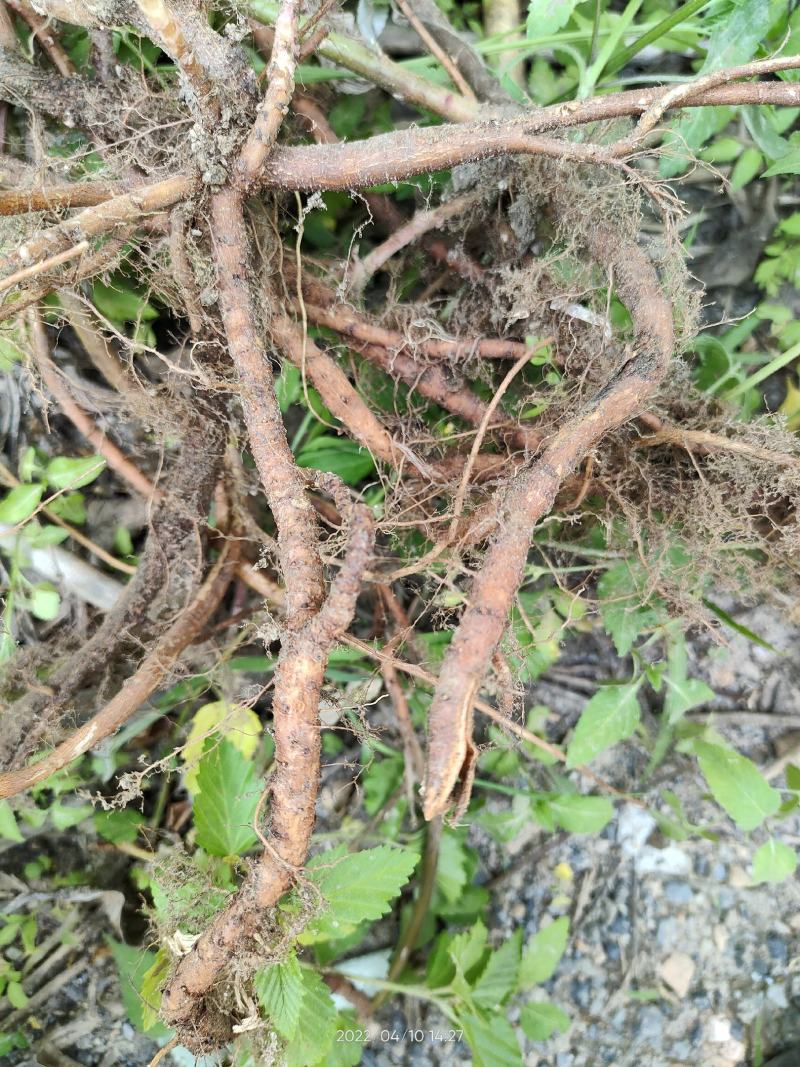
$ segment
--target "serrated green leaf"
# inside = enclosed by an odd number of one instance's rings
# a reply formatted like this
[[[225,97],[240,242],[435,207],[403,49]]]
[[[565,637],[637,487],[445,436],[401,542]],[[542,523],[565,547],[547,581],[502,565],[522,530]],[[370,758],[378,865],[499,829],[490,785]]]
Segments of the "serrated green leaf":
[[[305,988],[302,970],[296,958],[293,954],[282,962],[260,971],[255,975],[254,986],[260,1002],[275,1029],[287,1040],[293,1039],[297,1031]]]
[[[492,951],[484,968],[473,987],[473,1001],[481,1007],[488,1009],[498,1009],[516,989],[519,975],[521,958],[522,934],[521,930],[516,930],[512,936],[496,949]]]
[[[800,147],[795,147],[783,155],[766,170],[763,172],[763,177],[771,177],[786,174],[800,174]]]
[[[0,838],[20,843],[24,841],[24,838],[18,827],[15,815],[8,801],[4,799],[0,801]]]
[[[468,880],[468,857],[466,847],[458,835],[449,830],[445,830],[442,834],[440,845],[439,860],[436,872],[436,886],[450,903],[455,903],[461,896]]]
[[[525,1004],[520,1011],[520,1024],[527,1037],[534,1041],[544,1041],[548,1039],[556,1032],[564,1033],[569,1028],[570,1018],[561,1008],[550,1002],[543,1001]]]
[[[47,481],[55,490],[78,489],[91,483],[105,470],[106,462],[102,456],[95,455],[84,457],[57,457],[49,462],[46,469]]]
[[[501,1014],[496,1014],[487,1020],[475,1013],[459,1014],[459,1021],[464,1031],[464,1035],[472,1050],[473,1056],[473,1067],[522,1067],[522,1058],[517,1036],[508,1021]]]
[[[640,710],[637,694],[641,681],[620,685],[604,686],[588,701],[575,728],[567,753],[566,767],[572,768],[586,763],[616,743],[629,737],[633,734],[640,721]]]
[[[569,919],[562,916],[538,931],[528,942],[522,957],[519,980],[519,989],[524,990],[546,982],[554,973],[566,949],[569,936]]]
[[[486,926],[479,920],[468,930],[453,937],[448,946],[448,954],[462,977],[466,980],[469,973],[482,959],[486,946],[488,934]]]
[[[386,846],[378,847],[327,861],[325,856],[317,857],[308,869],[308,876],[318,887],[328,906],[328,910],[313,920],[304,933],[318,939],[341,937],[363,921],[375,921],[388,911],[394,898],[398,896],[417,864],[417,856],[410,851]]]
[[[565,794],[548,800],[548,807],[557,825],[571,833],[593,833],[601,831],[612,820],[614,813],[613,804],[609,798],[597,796],[587,796],[576,794]]]
[[[347,1012],[339,1014],[335,1022],[335,1029],[338,1035],[339,1031],[343,1031],[343,1039],[334,1041],[323,1062],[324,1067],[357,1067],[362,1061],[364,1045],[361,1035],[365,1034],[364,1028],[359,1022],[354,1013]],[[347,1039],[352,1033],[352,1040]]]
[[[194,804],[194,815],[198,844],[213,856],[225,856],[241,854],[258,842],[252,826],[257,804],[264,784],[256,780],[252,766],[232,743],[226,740],[211,742],[197,769],[197,794]]]
[[[327,435],[322,435],[303,446],[296,457],[298,466],[336,473],[347,485],[354,485],[373,473],[375,469],[373,460],[370,454],[365,448],[346,438],[338,438]]]
[[[776,16],[777,8],[767,0],[740,0],[732,5],[726,17],[718,22],[707,43],[706,58],[698,74],[704,74],[746,62],[754,55],[758,47],[764,40]],[[732,113],[731,108],[701,108],[671,126],[670,142],[676,145],[683,158],[666,157],[662,159],[660,170],[662,177],[671,177],[685,170],[688,162],[686,154],[696,153],[716,130],[726,123]]]
[[[753,858],[753,880],[756,884],[781,882],[794,875],[798,862],[797,852],[781,841],[771,838],[758,848]]]
[[[310,1067],[318,1064],[324,1059],[334,1042],[337,1012],[328,989],[318,974],[310,969],[301,968],[303,990],[296,1032],[286,1051],[285,1067]]]
[[[238,750],[246,760],[250,760],[257,750],[262,729],[261,721],[253,709],[223,700],[205,704],[196,711],[182,753],[182,760],[186,766],[185,781],[191,793],[198,791],[197,771],[206,741],[215,735],[224,738]]]
[[[531,0],[528,10],[526,33],[529,38],[547,37],[556,33],[566,25],[580,0]]]
[[[598,595],[600,602],[600,612],[604,627],[614,643],[617,653],[621,656],[627,654],[642,631],[655,625],[658,621],[658,615],[653,607],[642,603],[643,581],[638,569],[625,562],[608,569],[598,583]]]
[[[769,785],[753,762],[734,750],[724,746],[693,738],[689,749],[694,752],[709,789],[714,798],[740,828],[746,831],[754,830],[769,816],[775,814],[780,806],[780,793]]]
[[[41,500],[45,488],[40,483],[30,485],[20,485],[10,490],[0,502],[0,524],[15,525],[25,522],[35,511]]]

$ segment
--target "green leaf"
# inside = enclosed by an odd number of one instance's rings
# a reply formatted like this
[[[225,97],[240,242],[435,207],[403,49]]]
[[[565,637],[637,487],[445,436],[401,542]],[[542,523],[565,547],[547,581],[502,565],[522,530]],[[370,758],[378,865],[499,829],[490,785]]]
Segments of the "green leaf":
[[[275,383],[275,391],[281,412],[285,413],[291,405],[299,400],[301,393],[301,377],[300,370],[288,362],[284,362],[281,372]]]
[[[44,548],[60,544],[69,536],[68,531],[57,526],[51,525],[40,525],[36,523],[29,523],[24,530],[25,544],[32,548]]]
[[[524,1032],[532,1041],[544,1041],[548,1039],[556,1032],[564,1033],[569,1028],[570,1018],[559,1006],[547,1001],[528,1003],[522,1007],[520,1014],[520,1024]]]
[[[282,962],[260,971],[255,975],[254,984],[260,1003],[276,1030],[287,1040],[293,1039],[297,1031],[305,988],[302,971],[296,957],[292,955]]]
[[[600,611],[605,629],[612,638],[617,652],[621,657],[631,650],[636,639],[642,631],[657,624],[659,616],[654,608],[642,603],[645,585],[639,569],[631,566],[628,561],[608,569],[598,583],[598,596],[600,600]]]
[[[153,964],[149,967],[142,977],[140,989],[142,1017],[142,1028],[147,1032],[160,1025],[159,1014],[163,989],[171,967],[171,960],[169,952],[162,947],[156,954]]]
[[[258,716],[253,710],[242,705],[222,700],[205,704],[196,711],[182,753],[182,759],[187,768],[185,778],[187,786],[192,794],[198,791],[198,762],[202,757],[205,743],[214,735],[224,738],[240,752],[248,762],[256,754],[263,725]]]
[[[519,989],[524,990],[543,983],[552,977],[566,949],[569,936],[569,919],[563,915],[538,931],[528,942],[522,957],[519,982]]]
[[[313,920],[304,934],[311,934],[315,939],[336,938],[341,937],[363,921],[375,921],[388,911],[392,900],[398,896],[417,864],[417,856],[409,851],[385,845],[357,853],[352,853],[333,860],[324,854],[316,857],[308,870],[308,876],[318,887],[328,906],[328,911]]]
[[[100,836],[114,844],[125,843],[133,843],[137,837],[141,826],[144,822],[144,815],[132,808],[95,813],[93,821],[95,829]]]
[[[528,11],[526,30],[527,38],[537,38],[550,36],[556,33],[566,25],[580,0],[531,0]]]
[[[156,953],[143,950],[125,945],[110,938],[106,939],[114,958],[119,972],[122,1000],[131,1023],[141,1032],[155,1038],[166,1036],[170,1032],[160,1023],[153,1024],[149,1029],[145,1029],[143,1004],[140,990],[145,973],[156,963]]]
[[[344,1031],[343,1039],[334,1041],[323,1062],[324,1067],[357,1067],[362,1062],[364,1043],[362,1037],[365,1033],[364,1027],[360,1024],[354,1012],[340,1012],[335,1022],[335,1032]]]
[[[97,478],[105,468],[106,462],[102,456],[95,455],[80,458],[58,457],[49,462],[46,469],[47,482],[56,490],[78,489],[89,484]]]
[[[303,991],[295,1036],[288,1046],[286,1052],[285,1067],[309,1067],[319,1064],[334,1042],[337,1013],[328,988],[317,973],[307,968],[301,968]]]
[[[23,1009],[27,1003],[29,998],[18,981],[10,981],[6,989],[6,995],[11,1005],[16,1009]]]
[[[355,485],[375,471],[373,459],[367,450],[349,439],[322,435],[303,446],[296,458],[298,465],[336,474],[348,485]]]
[[[445,830],[442,834],[440,845],[439,860],[436,872],[436,885],[449,903],[456,903],[461,897],[468,881],[468,871],[469,857],[467,848],[457,834],[449,830]]]
[[[38,619],[47,621],[55,619],[58,615],[60,604],[60,595],[53,585],[47,581],[37,584],[26,592],[25,599],[26,604],[31,613]]]
[[[252,826],[253,818],[264,783],[256,780],[252,766],[232,743],[226,740],[208,742],[209,747],[200,762],[197,771],[197,794],[194,804],[194,815],[198,844],[212,855],[225,856],[241,854],[256,843],[257,839]]]
[[[719,20],[708,41],[706,59],[698,74],[704,74],[746,62],[754,55],[758,47],[764,40],[778,12],[777,4],[768,0],[740,0],[732,5],[726,17]],[[663,158],[659,172],[664,178],[684,172],[687,166],[686,151],[695,154],[722,123],[726,123],[732,109],[712,107],[699,109],[673,124],[670,139],[684,158]]]
[[[586,796],[578,794],[563,794],[549,800],[548,807],[558,826],[571,833],[593,833],[601,831],[612,820],[614,813],[613,804],[609,798],[597,796]]]
[[[782,156],[767,169],[763,172],[763,177],[770,177],[785,174],[800,174],[800,146],[793,148]]]
[[[724,746],[693,738],[689,746],[697,758],[701,771],[714,798],[740,828],[746,831],[754,830],[769,816],[775,814],[780,806],[780,793],[769,785],[753,762],[734,750]]]
[[[718,605],[709,600],[704,598],[701,602],[727,625],[736,632],[745,637],[752,642],[772,652],[777,653],[778,649],[745,626],[739,623],[728,613]]]
[[[13,811],[8,800],[0,800],[0,838],[20,843],[24,842],[24,837],[20,831]]]
[[[664,713],[667,723],[673,727],[689,709],[715,699],[715,693],[703,681],[687,678],[687,652],[684,636],[678,635],[671,641],[668,656],[667,670],[663,676],[666,686]]]
[[[159,313],[127,279],[120,277],[111,285],[107,285],[97,279],[93,284],[93,302],[102,315],[115,322],[153,321],[159,317]]]
[[[785,775],[787,788],[794,791],[800,791],[800,767],[798,767],[794,764],[791,763],[787,765]]]
[[[498,948],[492,951],[487,963],[473,987],[473,999],[480,1007],[488,1009],[498,1009],[516,988],[519,974],[521,958],[522,930],[518,930]]]
[[[616,743],[629,737],[635,732],[640,720],[640,711],[637,695],[641,680],[621,685],[604,686],[588,701],[576,726],[568,749],[566,767],[572,768],[586,763]]]
[[[487,1020],[475,1013],[463,1013],[458,1018],[473,1054],[473,1067],[522,1067],[522,1058],[517,1037],[509,1022],[500,1014],[493,1015]]]
[[[453,937],[448,946],[448,953],[459,973],[465,981],[470,971],[480,962],[483,957],[488,936],[486,926],[479,920],[468,930]]]
[[[0,502],[0,523],[11,525],[16,525],[24,522],[31,517],[40,503],[45,486],[38,484],[32,485],[20,485],[10,490]]]
[[[794,875],[798,861],[797,853],[787,845],[771,837],[758,848],[753,857],[753,880],[756,884],[781,882]]]

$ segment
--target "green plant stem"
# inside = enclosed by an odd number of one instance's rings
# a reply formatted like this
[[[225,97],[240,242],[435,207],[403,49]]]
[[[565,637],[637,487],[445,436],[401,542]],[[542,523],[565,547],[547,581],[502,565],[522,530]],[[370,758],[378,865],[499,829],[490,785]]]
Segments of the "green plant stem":
[[[615,74],[621,69],[644,48],[667,34],[676,26],[690,17],[709,4],[711,0],[687,0],[687,2],[641,35],[629,45],[624,48],[611,59],[604,72],[607,75]]]
[[[800,356],[800,342],[773,359],[759,370],[747,378],[737,386],[725,394],[726,399],[731,400],[757,385],[774,373],[791,363]]]
[[[449,1003],[440,996],[432,993],[423,987],[416,985],[405,985],[395,981],[378,979],[350,972],[337,968],[332,968],[328,973],[337,975],[350,981],[372,986],[380,990],[382,994],[398,993],[435,1004],[448,1019],[455,1021],[456,1017]],[[373,1002],[373,1008],[377,1005],[380,995]],[[383,996],[383,1000],[387,999]]]
[[[415,946],[423,924],[428,913],[435,886],[443,824],[443,816],[439,816],[428,823],[426,845],[419,891],[409,922],[399,942],[388,973],[388,982],[393,982],[402,972]],[[373,1007],[377,1010],[386,998],[387,988],[374,997]]]

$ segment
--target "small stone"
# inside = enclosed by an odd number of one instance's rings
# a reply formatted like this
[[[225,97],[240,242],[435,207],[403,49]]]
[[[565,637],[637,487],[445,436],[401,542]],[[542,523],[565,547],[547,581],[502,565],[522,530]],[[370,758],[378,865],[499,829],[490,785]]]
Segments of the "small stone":
[[[695,971],[694,961],[684,952],[675,952],[663,962],[658,972],[661,980],[681,998],[685,998],[689,991]]]
[[[674,904],[683,904],[690,903],[693,898],[693,893],[691,888],[687,883],[678,881],[671,881],[665,884],[665,894],[668,900]]]
[[[663,1030],[664,1020],[662,1015],[658,1008],[653,1005],[649,1005],[642,1010],[638,1019],[637,1032],[639,1037],[654,1043],[661,1039]]]
[[[771,936],[767,938],[767,947],[771,957],[781,963],[786,963],[788,960],[788,948],[784,940],[775,936]]]
[[[659,921],[656,933],[656,940],[659,945],[670,946],[676,942],[678,934],[678,925],[677,920],[673,917],[667,917]]]
[[[781,985],[772,985],[767,990],[765,999],[777,1008],[781,1010],[787,1009],[789,1006],[785,988]]]
[[[731,1040],[731,1023],[729,1019],[721,1016],[713,1016],[707,1020],[705,1036],[707,1041],[714,1043],[723,1043]]]
[[[726,880],[728,872],[725,864],[717,862],[711,869],[711,878],[719,882],[723,882]]]
[[[752,879],[745,869],[738,865],[732,865],[730,869],[729,880],[729,884],[735,888],[744,888],[752,885]]]
[[[661,850],[651,846],[644,846],[637,855],[635,861],[636,870],[640,874],[658,874],[687,875],[691,873],[691,860],[687,853],[674,845],[669,845]]]
[[[719,952],[723,952],[727,946],[728,940],[728,934],[724,927],[720,924],[714,925],[713,936],[714,944]]]

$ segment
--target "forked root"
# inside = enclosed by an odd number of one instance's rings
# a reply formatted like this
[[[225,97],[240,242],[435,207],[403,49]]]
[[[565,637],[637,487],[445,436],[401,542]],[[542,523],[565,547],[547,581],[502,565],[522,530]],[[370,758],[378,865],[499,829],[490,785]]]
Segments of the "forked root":
[[[596,228],[587,239],[593,258],[607,269],[613,269],[618,293],[629,308],[635,328],[637,355],[624,365],[588,404],[561,428],[534,464],[518,474],[505,491],[499,507],[499,530],[473,583],[468,604],[446,654],[428,717],[428,748],[423,811],[428,820],[443,814],[454,801],[454,793],[459,787],[458,807],[464,802],[460,781],[472,747],[472,702],[503,635],[512,602],[522,580],[532,532],[537,522],[551,510],[561,484],[605,434],[641,413],[667,372],[674,347],[672,312],[650,260],[632,241],[622,241],[611,230]]]

